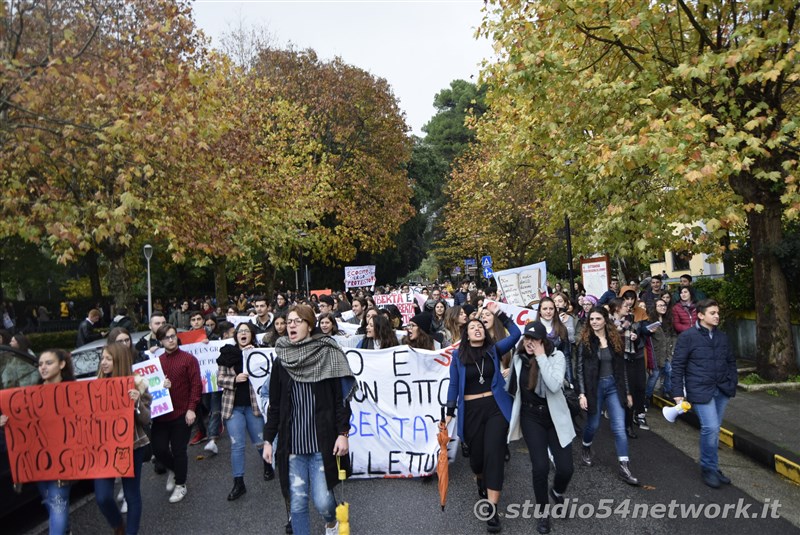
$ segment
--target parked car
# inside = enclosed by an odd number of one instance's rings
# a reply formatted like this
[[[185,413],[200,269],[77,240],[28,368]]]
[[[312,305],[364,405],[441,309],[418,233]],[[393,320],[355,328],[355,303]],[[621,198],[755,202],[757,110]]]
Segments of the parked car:
[[[87,379],[96,377],[103,349],[108,342],[103,338],[84,345],[75,349],[71,352],[74,371],[76,379]],[[132,345],[135,345],[143,337],[147,335],[151,331],[139,331],[131,334]]]
[[[0,390],[34,385],[39,383],[40,378],[36,357],[27,352],[23,352],[8,346],[0,346]],[[0,432],[0,517],[4,517],[19,508],[33,501],[40,499],[35,484],[25,484],[15,488],[12,480],[5,436],[5,432]]]

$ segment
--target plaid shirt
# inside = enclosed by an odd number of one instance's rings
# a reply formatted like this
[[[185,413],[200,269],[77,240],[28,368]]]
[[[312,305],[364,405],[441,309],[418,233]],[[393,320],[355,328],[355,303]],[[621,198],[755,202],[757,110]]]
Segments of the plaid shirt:
[[[218,366],[218,384],[222,389],[222,403],[221,414],[223,419],[229,419],[232,415],[234,405],[236,384],[235,379],[237,374],[233,367]],[[255,416],[261,416],[257,395],[248,380],[251,407]]]

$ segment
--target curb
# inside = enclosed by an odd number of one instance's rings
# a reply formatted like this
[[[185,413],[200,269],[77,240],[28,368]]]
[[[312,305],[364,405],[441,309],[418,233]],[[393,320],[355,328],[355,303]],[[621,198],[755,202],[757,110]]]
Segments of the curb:
[[[724,426],[720,427],[720,442],[733,449],[747,456],[778,474],[797,484],[800,484],[800,457],[793,453],[732,424],[724,422]],[[693,411],[678,416],[679,419],[699,429],[700,423],[697,416]],[[675,406],[674,402],[653,394],[652,403],[655,407]]]

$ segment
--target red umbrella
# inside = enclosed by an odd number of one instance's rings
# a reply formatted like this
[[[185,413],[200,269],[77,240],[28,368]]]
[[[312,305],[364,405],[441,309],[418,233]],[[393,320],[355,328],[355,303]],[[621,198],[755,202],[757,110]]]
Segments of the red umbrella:
[[[440,504],[443,512],[445,508],[446,499],[449,483],[449,473],[448,444],[450,439],[445,421],[445,409],[442,407],[441,419],[439,423],[439,432],[437,436],[440,447],[437,464],[438,485],[440,498]]]

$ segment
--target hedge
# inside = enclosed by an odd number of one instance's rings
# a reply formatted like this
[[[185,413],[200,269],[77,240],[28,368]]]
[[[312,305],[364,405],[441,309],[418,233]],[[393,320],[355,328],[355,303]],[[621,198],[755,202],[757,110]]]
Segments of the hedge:
[[[77,336],[77,330],[68,331],[41,333],[31,333],[27,335],[31,343],[31,349],[38,354],[42,351],[53,348],[62,348],[70,351],[75,348]]]

